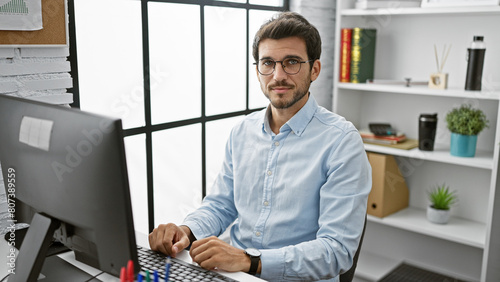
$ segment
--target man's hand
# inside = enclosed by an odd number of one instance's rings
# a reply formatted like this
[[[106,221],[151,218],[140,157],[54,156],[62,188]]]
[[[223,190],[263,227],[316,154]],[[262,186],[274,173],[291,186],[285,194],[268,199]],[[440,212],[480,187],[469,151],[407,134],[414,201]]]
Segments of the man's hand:
[[[152,233],[149,234],[149,240],[150,248],[155,251],[161,252],[172,257],[176,257],[177,253],[188,247],[190,243],[190,239],[195,237],[191,234],[191,230],[186,226],[178,226],[174,224],[170,223],[168,224],[162,224],[155,228]]]
[[[248,272],[250,268],[251,262],[249,256],[242,250],[232,246],[220,239],[214,236],[195,241],[191,247],[190,254],[194,262],[198,263],[203,268],[211,270],[216,268],[220,270],[231,272],[241,271],[244,272]],[[260,272],[260,264],[259,268],[258,272]]]

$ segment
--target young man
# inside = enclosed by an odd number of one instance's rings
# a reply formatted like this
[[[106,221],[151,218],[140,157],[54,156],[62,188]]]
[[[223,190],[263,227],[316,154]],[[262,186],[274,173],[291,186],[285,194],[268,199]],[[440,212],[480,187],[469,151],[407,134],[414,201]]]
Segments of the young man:
[[[149,236],[151,249],[173,256],[190,245],[190,254],[194,261],[206,269],[216,268],[228,271],[242,271],[260,275],[262,279],[273,281],[319,280],[338,281],[338,275],[350,269],[362,233],[366,211],[367,198],[371,188],[371,171],[359,133],[351,123],[319,106],[309,91],[310,83],[319,77],[320,69],[321,40],[317,29],[301,16],[295,13],[288,12],[280,14],[263,25],[254,38],[253,54],[256,62],[256,71],[263,93],[271,101],[267,109],[250,115],[243,121],[234,127],[227,143],[224,162],[211,193],[205,198],[201,207],[187,217],[182,225],[167,224],[158,226]],[[231,245],[217,238],[234,221],[230,231]]]

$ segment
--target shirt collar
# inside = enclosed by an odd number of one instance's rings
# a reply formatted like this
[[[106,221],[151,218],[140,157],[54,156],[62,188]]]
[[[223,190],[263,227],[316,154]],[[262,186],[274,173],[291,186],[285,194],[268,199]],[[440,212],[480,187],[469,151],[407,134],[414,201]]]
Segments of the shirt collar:
[[[297,136],[301,136],[307,126],[314,115],[318,107],[317,102],[313,96],[309,94],[308,100],[304,106],[288,121],[280,128],[280,131],[283,132],[290,130],[292,130]],[[269,105],[265,112],[264,119],[262,125],[263,130],[269,134],[273,134],[269,124],[269,116],[271,113],[271,105]]]

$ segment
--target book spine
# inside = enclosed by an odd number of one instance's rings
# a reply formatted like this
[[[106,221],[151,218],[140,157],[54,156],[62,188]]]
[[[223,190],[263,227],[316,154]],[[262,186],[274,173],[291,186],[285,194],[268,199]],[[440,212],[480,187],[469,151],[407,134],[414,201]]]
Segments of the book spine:
[[[367,143],[380,144],[394,145],[400,143],[396,140],[379,139],[369,138],[362,138],[363,142]]]
[[[372,136],[362,135],[360,136],[364,139],[372,139],[385,140],[389,140],[399,142],[406,140],[406,136]]]
[[[352,29],[348,28],[342,28],[341,31],[340,61],[339,82],[350,82],[350,76],[351,54],[351,49]]]
[[[354,28],[352,32],[351,61],[351,75],[350,79],[352,83],[365,83],[369,79],[374,79],[375,48],[376,44],[376,29]]]

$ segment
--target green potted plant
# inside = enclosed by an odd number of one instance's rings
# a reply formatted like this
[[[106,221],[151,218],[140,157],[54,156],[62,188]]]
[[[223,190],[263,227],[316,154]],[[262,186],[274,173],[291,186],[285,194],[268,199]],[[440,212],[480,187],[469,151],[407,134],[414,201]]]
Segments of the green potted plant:
[[[429,199],[431,203],[427,209],[427,216],[428,220],[434,223],[443,224],[448,223],[450,216],[450,210],[451,206],[455,204],[458,200],[457,196],[456,191],[450,191],[448,185],[443,184],[435,187],[435,188],[428,192]]]
[[[488,121],[483,111],[479,109],[474,109],[471,105],[465,104],[453,109],[446,115],[447,127],[451,132],[450,153],[455,156],[466,157],[474,157],[476,149],[477,136],[483,129],[488,127]]]

